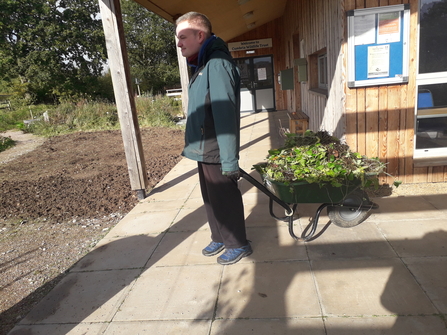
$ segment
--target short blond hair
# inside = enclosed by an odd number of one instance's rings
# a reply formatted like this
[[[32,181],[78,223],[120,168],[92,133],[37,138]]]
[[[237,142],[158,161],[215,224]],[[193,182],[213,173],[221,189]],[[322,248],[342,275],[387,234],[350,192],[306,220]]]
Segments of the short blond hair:
[[[207,35],[211,35],[212,33],[212,26],[210,21],[206,15],[196,12],[189,12],[181,16],[176,20],[176,24],[177,26],[182,22],[186,21],[195,25],[201,28],[203,28],[203,30]]]

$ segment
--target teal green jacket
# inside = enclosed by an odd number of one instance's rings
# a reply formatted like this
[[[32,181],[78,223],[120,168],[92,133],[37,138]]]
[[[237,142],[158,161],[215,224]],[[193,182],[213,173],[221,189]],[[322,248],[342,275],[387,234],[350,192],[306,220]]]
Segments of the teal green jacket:
[[[221,163],[223,172],[238,171],[238,166],[240,143],[240,75],[239,70],[232,58],[224,41],[212,35],[203,45],[198,56],[198,62],[189,83],[188,108],[185,136],[185,145],[182,155],[196,161],[208,163]]]

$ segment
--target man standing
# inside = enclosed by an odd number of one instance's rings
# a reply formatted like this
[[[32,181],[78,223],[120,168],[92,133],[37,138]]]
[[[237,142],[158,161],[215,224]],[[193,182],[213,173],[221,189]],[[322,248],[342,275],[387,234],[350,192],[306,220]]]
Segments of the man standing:
[[[189,12],[176,20],[176,34],[179,40],[178,46],[191,67],[193,73],[189,85],[188,113],[185,136],[185,145],[182,155],[198,162],[198,170],[201,189],[211,233],[211,243],[201,251],[206,256],[216,255],[225,249],[224,253],[217,259],[218,263],[225,265],[233,264],[252,253],[252,248],[246,237],[243,203],[241,194],[237,184],[239,177],[240,107],[240,78],[239,71],[232,58],[224,41],[213,34],[210,21],[204,14]]]

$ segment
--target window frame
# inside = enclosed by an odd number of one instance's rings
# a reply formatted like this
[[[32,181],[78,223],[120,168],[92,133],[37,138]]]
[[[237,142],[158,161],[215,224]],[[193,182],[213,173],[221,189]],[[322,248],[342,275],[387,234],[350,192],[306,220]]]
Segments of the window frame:
[[[416,95],[415,93],[416,98],[414,112],[414,153],[413,151],[414,164],[416,167],[429,166],[434,166],[447,164],[447,147],[435,148],[422,148],[418,149],[416,148],[417,142],[418,119],[422,119],[422,117],[418,117],[418,94],[420,86],[440,84],[447,84],[447,71],[439,72],[425,73],[419,74],[420,64],[420,37],[421,39],[420,30],[420,23],[421,15],[420,11],[421,7],[421,0],[418,0],[418,19],[417,42],[417,53],[416,76]],[[426,114],[424,118],[427,118]]]
[[[324,48],[310,55],[309,56],[309,91],[319,94],[325,95],[327,98],[328,94],[329,85],[328,70],[328,63],[327,50],[328,49]],[[325,68],[322,70],[327,72],[323,75],[327,83],[322,82],[321,79],[320,59],[323,59],[325,62]]]
[[[327,66],[328,68],[327,61],[327,53],[322,54],[318,55],[318,88],[327,90],[328,88],[328,75]],[[322,78],[324,78],[324,81],[322,81]],[[323,61],[323,64],[320,62]]]

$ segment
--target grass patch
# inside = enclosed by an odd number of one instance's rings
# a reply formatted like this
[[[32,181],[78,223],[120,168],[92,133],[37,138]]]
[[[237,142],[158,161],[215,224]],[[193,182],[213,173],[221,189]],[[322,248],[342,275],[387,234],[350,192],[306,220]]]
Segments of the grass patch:
[[[0,131],[5,131],[11,129],[19,129],[42,136],[52,136],[79,131],[92,131],[118,129],[120,128],[118,113],[116,105],[112,103],[101,101],[92,101],[82,100],[75,103],[67,102],[56,105],[43,105],[19,106],[12,111],[0,112]],[[135,98],[136,110],[140,127],[177,127],[176,122],[182,114],[181,102],[166,96],[145,96]]]
[[[136,107],[138,116],[139,124],[144,127],[146,126],[153,127],[171,127],[175,126],[175,123],[182,114],[182,110],[181,101],[175,100],[174,98],[165,96],[149,96],[145,97],[138,97],[136,100]]]

